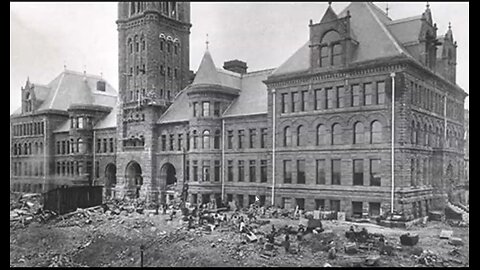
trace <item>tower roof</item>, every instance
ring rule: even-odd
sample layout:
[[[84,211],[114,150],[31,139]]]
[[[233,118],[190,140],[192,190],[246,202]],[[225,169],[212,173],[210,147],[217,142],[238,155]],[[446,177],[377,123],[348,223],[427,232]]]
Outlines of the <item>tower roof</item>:
[[[216,68],[212,58],[208,49],[205,52],[200,64],[194,80],[192,84],[192,85],[205,84],[210,84],[219,85],[222,83],[221,82],[218,75],[217,68]]]

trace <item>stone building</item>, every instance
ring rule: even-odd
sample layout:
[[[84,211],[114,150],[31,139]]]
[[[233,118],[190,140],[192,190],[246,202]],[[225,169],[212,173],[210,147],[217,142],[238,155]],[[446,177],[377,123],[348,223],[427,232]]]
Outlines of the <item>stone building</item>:
[[[455,82],[456,46],[450,26],[444,36],[439,36],[429,7],[419,16],[393,20],[371,2],[353,2],[338,14],[329,6],[319,22],[309,22],[310,36],[303,46],[276,69],[248,71],[247,63],[238,60],[226,61],[222,68],[217,68],[208,47],[193,80],[189,68],[190,3],[184,2],[121,2],[119,6],[119,103],[109,112],[86,108],[91,120],[103,115],[105,124],[93,127],[87,141],[94,136],[102,136],[98,149],[105,142],[102,138],[114,138],[114,154],[106,153],[96,168],[101,172],[83,183],[103,184],[107,194],[118,197],[129,196],[164,202],[177,198],[188,183],[188,200],[193,203],[203,203],[213,200],[237,201],[240,206],[246,206],[258,199],[261,204],[274,204],[283,207],[345,211],[348,216],[376,216],[392,207],[392,104],[394,108],[394,189],[394,209],[405,213],[413,218],[425,215],[429,209],[442,207],[446,200],[460,187],[464,174],[463,138],[464,130],[464,101],[466,94]],[[69,116],[60,119],[54,137],[63,142],[78,137],[66,121]],[[106,175],[109,157],[117,173]],[[85,112],[72,105],[67,114]],[[57,156],[49,147],[53,160],[49,163],[54,166]],[[15,121],[29,114],[12,116]],[[46,178],[56,173],[52,166]]]

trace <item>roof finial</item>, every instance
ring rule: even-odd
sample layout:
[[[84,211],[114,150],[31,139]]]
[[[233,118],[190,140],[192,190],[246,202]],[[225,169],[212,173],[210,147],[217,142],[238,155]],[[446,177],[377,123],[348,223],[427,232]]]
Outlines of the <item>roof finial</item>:
[[[210,49],[208,48],[209,44],[208,37],[208,32],[206,35],[206,50]]]
[[[332,3],[332,1],[330,1],[328,2],[329,6],[330,7]]]
[[[386,4],[386,15],[388,16],[389,9],[388,2]]]
[[[426,6],[428,10],[430,6],[428,1],[425,3],[427,3]]]
[[[450,21],[448,26],[449,30],[451,30],[451,23]]]
[[[86,65],[82,66],[84,67],[84,71],[83,72],[85,76],[86,74]]]
[[[64,59],[64,65],[63,66],[64,68],[64,72],[67,68],[66,61]]]

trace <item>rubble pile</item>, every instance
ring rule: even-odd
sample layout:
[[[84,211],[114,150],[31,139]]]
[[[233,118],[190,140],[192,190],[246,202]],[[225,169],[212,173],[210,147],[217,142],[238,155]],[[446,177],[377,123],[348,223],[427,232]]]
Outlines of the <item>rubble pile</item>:
[[[14,229],[21,228],[26,226],[35,221],[43,223],[57,216],[55,212],[47,210],[43,210],[42,205],[42,195],[37,193],[17,194],[10,192],[10,227]]]

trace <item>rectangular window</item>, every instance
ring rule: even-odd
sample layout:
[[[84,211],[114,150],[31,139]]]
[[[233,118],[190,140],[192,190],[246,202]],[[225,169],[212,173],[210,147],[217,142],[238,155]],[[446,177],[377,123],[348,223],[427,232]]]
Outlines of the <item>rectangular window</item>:
[[[315,209],[317,210],[321,210],[322,212],[325,208],[325,200],[323,199],[315,199]]]
[[[178,151],[182,151],[182,149],[183,137],[182,139],[183,134],[178,134],[177,137],[177,149]]]
[[[243,149],[244,141],[244,130],[238,130],[238,149]]]
[[[370,162],[370,185],[373,186],[381,186],[381,179],[380,172],[381,172],[380,168],[381,164],[381,160],[379,159],[371,159]]]
[[[208,182],[209,180],[210,182],[210,160],[203,160],[202,173],[202,181]]]
[[[326,108],[328,109],[335,108],[337,103],[336,98],[336,94],[334,89],[330,87],[331,88],[326,88],[327,98],[327,103]]]
[[[214,163],[214,180],[215,182],[219,182],[220,180],[220,162],[219,160],[215,160]]]
[[[177,79],[178,77],[178,70],[176,67],[174,70],[174,78]],[[175,49],[177,48],[176,46]]]
[[[353,185],[363,185],[363,160],[353,160]]]
[[[352,204],[352,216],[355,218],[361,218],[363,213],[363,203],[361,202],[357,202],[353,201]]]
[[[340,200],[330,200],[330,210],[332,211],[339,212],[340,210]]]
[[[227,178],[229,182],[233,182],[233,160],[228,160],[227,174]]]
[[[210,103],[208,102],[203,102],[202,105],[203,105],[202,108],[203,106],[202,116],[206,117],[210,116]]]
[[[369,216],[372,217],[376,217],[380,216],[380,208],[381,204],[380,203],[370,202],[369,205]]]
[[[316,184],[318,184],[322,185],[326,184],[326,180],[325,173],[326,170],[325,165],[325,160],[323,159],[319,159],[321,160],[316,160]]]
[[[299,101],[298,92],[292,92],[291,95],[291,112],[296,112],[298,110],[299,106],[297,106]]]
[[[345,91],[345,87],[343,86],[338,86],[337,89],[337,94],[338,108],[342,108],[345,107],[344,101]]]
[[[298,209],[303,210],[305,209],[305,199],[303,198],[296,198],[295,201],[297,207],[298,205]]]
[[[255,203],[256,196],[254,195],[248,195],[248,204],[249,206]]]
[[[162,151],[166,151],[166,135],[161,135],[161,149]]]
[[[372,105],[373,103],[373,93],[372,84],[370,83],[365,83],[364,86],[364,90],[365,96],[364,101],[365,99],[365,105]]]
[[[249,163],[250,167],[249,165],[249,177],[250,182],[256,182],[256,161],[254,160],[250,160]]]
[[[237,198],[239,208],[243,208],[244,202],[244,196],[239,194],[238,193]]]
[[[174,150],[174,136],[172,133],[169,137],[169,150],[172,151]]]
[[[193,117],[196,117],[197,115],[197,102],[193,102]]]
[[[113,154],[114,150],[114,142],[113,138],[110,138],[109,140],[110,152],[112,152]]]
[[[354,84],[353,86],[352,84],[352,106],[360,106],[360,102],[361,90],[359,85],[358,84]]]
[[[65,154],[66,152],[66,142],[64,141],[62,141],[62,150],[61,154]]]
[[[220,102],[214,102],[214,116],[218,116],[216,117],[220,116]]]
[[[261,178],[261,181],[262,183],[267,182],[267,160],[261,160],[260,166],[261,165],[260,170],[261,176],[260,174]]]
[[[261,131],[261,135],[260,148],[265,148],[266,146],[267,130],[266,128],[262,128]]]
[[[108,141],[105,137],[103,140],[103,153],[107,153],[108,149],[107,146],[108,148]]]
[[[340,185],[341,183],[341,160],[339,159],[335,159],[331,160],[332,181],[332,185]]]
[[[281,113],[287,113],[288,111],[288,105],[287,107],[288,99],[288,93],[284,93],[282,94],[281,95]]]
[[[385,102],[385,82],[383,81],[379,81],[381,82],[377,82],[377,104],[384,104]]]
[[[308,95],[308,91],[302,91],[301,94],[301,102],[300,111],[306,111],[307,109]]]
[[[297,160],[297,184],[305,184],[305,160]]]
[[[193,161],[193,181],[196,182],[198,181],[198,161]]]
[[[186,181],[189,181],[190,179],[190,169],[189,171],[190,167],[190,163],[189,160],[186,160],[186,167],[185,171],[186,169],[185,174],[186,176],[185,177]]]
[[[231,130],[227,131],[227,147],[228,149],[232,149],[233,147],[233,132],[234,131]]]
[[[96,161],[95,164],[95,174],[96,178],[99,178],[100,176],[100,172],[99,174],[100,170],[100,165],[99,161]],[[73,171],[72,169],[72,173],[73,175]]]
[[[320,110],[321,108],[321,100],[322,94],[321,89],[316,89],[314,93],[315,97],[315,107],[314,105],[315,110]]]
[[[285,160],[283,161],[284,183],[290,183],[292,182],[292,178],[291,161],[289,160]]]
[[[244,170],[244,162],[243,160],[239,160],[238,163],[238,180],[239,182],[243,182],[244,180],[245,171]]]
[[[254,148],[256,139],[256,129],[250,129],[249,132],[249,148]]]

